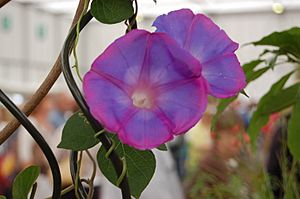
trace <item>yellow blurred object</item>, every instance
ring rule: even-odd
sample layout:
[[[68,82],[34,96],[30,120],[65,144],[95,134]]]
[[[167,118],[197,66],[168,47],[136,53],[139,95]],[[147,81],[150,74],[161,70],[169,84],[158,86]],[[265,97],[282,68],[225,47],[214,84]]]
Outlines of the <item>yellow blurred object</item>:
[[[189,145],[189,154],[188,165],[193,168],[197,165],[203,154],[201,153],[206,153],[206,152],[211,146],[212,140],[211,142],[210,131],[210,116],[207,114],[205,114],[202,120],[195,125],[192,129],[190,129],[188,135],[187,133],[187,137]]]
[[[277,3],[273,3],[272,8],[273,12],[277,14],[282,14],[285,10],[285,8],[283,4],[281,3],[275,2]]]
[[[0,175],[5,176],[3,177],[7,177],[9,176],[14,172],[15,168],[15,158],[13,154],[7,154],[4,158],[2,164],[0,168]]]

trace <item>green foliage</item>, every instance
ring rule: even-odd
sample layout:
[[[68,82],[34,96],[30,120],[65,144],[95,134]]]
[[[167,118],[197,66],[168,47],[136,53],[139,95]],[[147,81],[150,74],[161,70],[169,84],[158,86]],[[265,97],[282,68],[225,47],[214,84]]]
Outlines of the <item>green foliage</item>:
[[[0,195],[0,199],[6,199],[6,197],[2,195]]]
[[[158,147],[156,148],[159,150],[163,151],[167,151],[168,149],[166,145],[164,144],[163,144]]]
[[[29,193],[33,185],[38,177],[40,173],[40,168],[37,166],[30,166],[17,175],[13,183],[12,194],[14,199],[27,199]]]
[[[230,104],[235,100],[237,99],[237,96],[235,96],[233,97],[219,100],[219,105],[218,103],[216,114],[214,115],[212,119],[211,126],[212,131],[214,131],[216,124],[220,116],[229,105]]]
[[[278,50],[275,54],[287,55],[288,56],[292,55],[294,57],[299,61],[300,57],[300,28],[298,27],[294,27],[290,29],[285,31],[279,32],[275,32],[265,37],[258,41],[252,43],[255,45],[265,45],[270,46],[277,47],[281,50]]]
[[[297,101],[293,109],[293,110],[290,121],[289,120],[288,131],[288,146],[293,156],[296,160],[300,161],[300,149],[299,145],[300,137],[300,86],[299,88],[297,97]]]
[[[92,4],[91,5],[91,12],[94,17],[99,21],[106,24],[112,24],[121,22],[131,17],[134,13],[134,11],[131,0],[93,0]]]
[[[300,85],[299,83],[297,83],[285,89],[283,89],[279,92],[278,93],[273,95],[273,100],[272,98],[268,98],[268,101],[262,105],[261,112],[263,114],[270,114],[278,112],[292,105],[296,102],[296,97],[298,89]]]
[[[99,140],[94,137],[95,133],[94,131],[86,119],[81,112],[77,112],[72,116],[69,119],[66,123],[63,129],[61,142],[59,143],[58,147],[61,148],[77,151],[80,151],[88,149],[94,146],[98,143],[99,143]]]
[[[237,161],[240,163],[237,168],[234,169],[234,172],[230,173],[224,172],[224,176],[229,177],[226,181],[218,179],[213,175],[215,174],[200,170],[195,171],[191,176],[192,177],[193,185],[188,192],[189,198],[194,199],[221,199],[225,198],[236,199],[274,199],[272,189],[269,183],[269,178],[266,177],[268,174],[264,171],[262,166],[258,164],[258,161],[254,159],[250,159],[246,158],[245,162]],[[196,179],[193,178],[196,176]]]
[[[282,102],[280,98],[278,97],[282,97],[281,92],[286,92],[291,90],[290,88],[284,89],[283,88],[285,84],[293,73],[294,72],[291,72],[284,76],[278,81],[272,85],[271,89],[262,97],[257,106],[257,109],[252,116],[248,130],[248,132],[250,136],[252,144],[254,144],[257,137],[259,133],[261,128],[268,122],[269,116],[272,113],[277,111],[273,110],[271,109],[273,108],[278,108],[276,107],[271,107],[267,105],[270,103],[274,103],[272,102],[273,100],[278,103]],[[291,98],[295,98],[296,97],[292,93],[288,96]],[[266,108],[263,106],[266,106],[270,108]]]
[[[139,198],[141,194],[146,187],[149,183],[155,171],[156,163],[154,154],[150,151],[140,151],[121,143],[118,139],[114,134],[111,138],[116,144],[115,151],[123,160],[126,165],[127,169],[127,175],[130,189],[132,194],[135,198]],[[110,160],[105,157],[106,151],[102,145],[98,152],[97,157],[98,164],[100,169],[106,178],[112,183],[116,186],[118,178],[115,171],[112,164],[111,164]]]
[[[261,129],[268,121],[270,114],[281,111],[287,108],[295,105],[288,131],[289,143],[289,147],[296,159],[300,160],[300,149],[296,147],[300,140],[300,136],[295,132],[300,130],[299,122],[300,120],[299,101],[295,106],[297,93],[300,86],[300,84],[296,83],[286,89],[284,86],[289,77],[294,74],[298,70],[296,70],[284,76],[280,80],[273,84],[269,91],[262,97],[258,104],[258,106],[251,119],[248,131],[250,135],[252,144],[254,144],[258,135],[259,135]],[[296,27],[280,32],[275,32],[263,37],[261,40],[251,43],[256,46],[269,46],[274,48],[272,49],[265,49],[261,54],[258,59],[248,63],[243,66],[248,84],[258,78],[278,65],[284,63],[291,63],[298,67],[300,63],[300,27]],[[220,100],[217,110],[217,114],[214,116],[212,126],[216,123],[218,116],[225,110],[227,106],[237,98],[237,96],[234,97]],[[263,63],[266,65],[257,69],[255,69]]]

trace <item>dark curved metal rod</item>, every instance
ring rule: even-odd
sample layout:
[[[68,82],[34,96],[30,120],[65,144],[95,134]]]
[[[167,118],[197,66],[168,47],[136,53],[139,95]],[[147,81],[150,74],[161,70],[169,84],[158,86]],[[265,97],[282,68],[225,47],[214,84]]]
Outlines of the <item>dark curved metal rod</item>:
[[[69,55],[72,48],[72,43],[74,42],[76,35],[76,25],[71,31],[68,36],[64,44],[61,55],[62,66],[62,70],[66,81],[69,88],[74,98],[82,111],[87,118],[96,133],[103,129],[103,128],[94,118],[91,114],[87,105],[81,93],[81,92],[77,86],[71,71],[69,61]],[[123,164],[117,154],[113,151],[109,157],[113,165],[118,176],[120,176],[123,168]],[[121,190],[123,199],[131,199],[130,190],[127,177],[124,177],[124,179],[120,185]],[[109,150],[112,144],[108,137],[104,133],[99,136],[99,138],[103,145],[107,152]],[[80,31],[84,28],[93,17],[89,10],[83,17],[80,23]]]
[[[20,122],[29,133],[39,146],[42,151],[44,154],[49,164],[52,173],[53,181],[53,188],[52,199],[58,199],[60,198],[61,190],[61,175],[59,167],[56,159],[51,149],[45,140],[39,132],[29,120],[23,112],[21,112],[19,108],[6,96],[4,92],[0,89],[0,100],[3,104]]]

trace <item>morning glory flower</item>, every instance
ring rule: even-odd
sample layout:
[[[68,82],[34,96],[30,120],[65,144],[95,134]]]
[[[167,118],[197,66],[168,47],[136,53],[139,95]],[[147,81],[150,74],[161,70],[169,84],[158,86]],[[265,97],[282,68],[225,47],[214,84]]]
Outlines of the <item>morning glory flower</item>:
[[[177,43],[201,63],[202,67],[202,74],[208,83],[208,93],[219,98],[227,98],[237,94],[246,86],[245,76],[238,60],[234,52],[238,49],[238,44],[232,41],[223,30],[220,29],[213,21],[203,14],[194,14],[190,9],[182,9],[180,10],[171,12],[166,15],[162,15],[157,18],[153,24],[157,28],[156,32],[162,32],[167,34],[172,38],[177,41]]]
[[[180,47],[176,41],[168,36],[164,33],[152,33],[142,30],[133,30],[124,36],[118,39],[114,42],[94,61],[90,70],[84,77],[83,86],[84,95],[92,114],[109,132],[116,133],[122,142],[139,149],[151,149],[160,145],[170,140],[175,136],[186,132],[198,122],[206,108],[207,100],[207,83],[201,76],[202,67],[198,60],[193,57],[189,52]]]

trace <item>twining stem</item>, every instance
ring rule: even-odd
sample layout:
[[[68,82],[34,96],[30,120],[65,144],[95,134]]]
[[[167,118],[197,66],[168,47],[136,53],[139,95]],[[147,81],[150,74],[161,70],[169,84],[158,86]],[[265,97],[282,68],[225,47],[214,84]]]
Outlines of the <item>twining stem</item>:
[[[100,130],[102,131],[97,132],[94,136],[96,138],[98,138],[101,134],[105,133],[105,129]]]
[[[61,196],[62,196],[68,193],[74,189],[74,185],[73,184],[67,187],[61,191]],[[47,197],[46,199],[53,199],[51,197]]]
[[[137,24],[136,20],[138,12],[138,5],[137,0],[134,0],[135,10],[135,11],[134,15],[127,20],[126,19],[125,23],[127,26],[127,28],[126,33],[127,33],[134,29],[137,29]]]
[[[92,162],[93,166],[93,171],[90,179],[89,180],[88,186],[89,184],[89,190],[87,199],[91,199],[93,198],[94,190],[94,180],[96,175],[96,171],[97,167],[96,168],[96,163],[91,154],[87,149],[86,151],[85,151]]]
[[[77,163],[77,169],[75,183],[75,195],[77,199],[81,199],[80,198],[78,191],[78,184],[80,177],[80,172],[82,159],[83,153],[81,150],[79,154],[79,159]]]
[[[75,68],[77,75],[81,82],[82,80],[83,82],[83,80],[80,74],[79,68],[79,64],[77,54],[77,46],[79,41],[80,29],[80,25],[79,25],[82,19],[82,18],[87,11],[89,3],[89,0],[84,0],[84,7],[82,12],[79,18],[78,22],[76,26],[76,35],[74,43],[73,54],[75,62],[75,63],[73,67]]]
[[[117,185],[119,187],[122,182],[123,181],[125,176],[126,176],[127,170],[127,166],[125,157],[122,158],[123,166],[122,173],[121,174],[118,178],[116,183],[116,187]]]
[[[108,151],[106,152],[105,157],[108,159],[111,153],[115,150],[116,146],[116,144],[114,140],[110,139],[110,140],[112,144]]]
[[[60,56],[58,56],[56,61],[53,66],[51,70],[45,79],[37,90],[25,104],[23,108],[22,107],[22,112],[27,116],[31,114],[41,101],[47,94],[58,78],[61,73],[61,65],[62,67]],[[20,123],[17,119],[14,118],[10,120],[10,121],[0,133],[0,145],[6,141],[16,130],[19,127]],[[74,25],[76,24],[80,17],[80,16],[84,9],[85,0],[80,0],[74,17],[72,23],[70,30],[71,30]],[[0,5],[1,6],[5,5],[6,1],[2,1]]]

